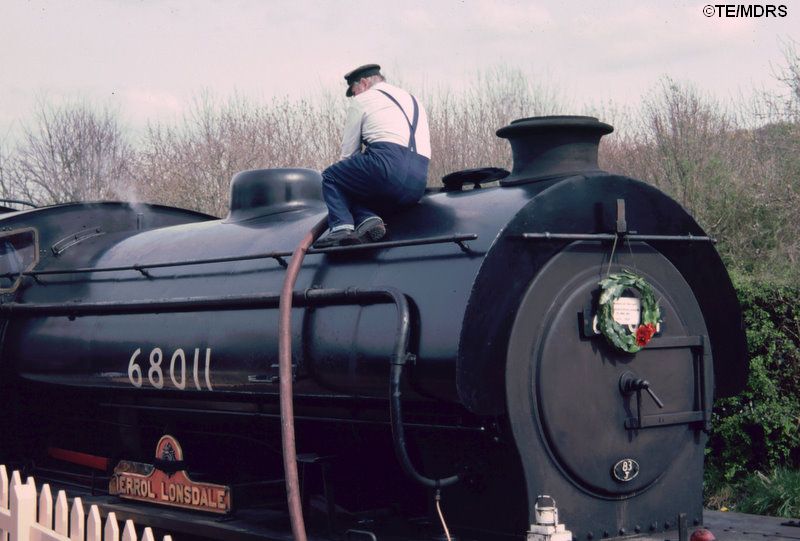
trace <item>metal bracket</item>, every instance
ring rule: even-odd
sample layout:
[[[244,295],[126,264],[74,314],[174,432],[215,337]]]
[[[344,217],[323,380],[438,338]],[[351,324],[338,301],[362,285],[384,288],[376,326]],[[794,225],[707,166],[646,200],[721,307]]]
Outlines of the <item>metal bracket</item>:
[[[703,430],[708,430],[710,426],[710,420],[707,411],[707,400],[705,386],[706,351],[705,344],[706,340],[704,336],[680,336],[657,339],[648,344],[647,349],[683,348],[688,347],[695,350],[694,371],[694,381],[697,386],[696,401],[697,410],[649,415],[642,415],[641,393],[637,392],[637,416],[626,419],[624,424],[626,429],[640,429],[681,424],[702,423]]]
[[[331,474],[331,461],[336,457],[332,456],[320,456],[314,453],[302,454],[297,456],[297,461],[301,466],[303,483],[301,487],[302,491],[301,498],[303,508],[310,508],[310,492],[305,490],[306,480],[312,469],[318,469],[321,478],[326,507],[325,512],[327,525],[328,535],[333,537],[336,530],[336,507],[334,490],[332,482],[330,478]]]
[[[58,241],[51,246],[52,253],[56,256],[60,255],[69,248],[91,238],[103,235],[106,233],[99,227],[94,227],[85,229],[77,233],[68,236]]]
[[[641,416],[641,421],[637,418],[629,418],[625,420],[625,429],[641,429],[646,428],[690,423],[704,421],[705,417],[704,412],[698,411],[689,411],[667,414],[662,414]]]
[[[152,278],[152,275],[145,269],[138,265],[133,265],[133,269],[139,272],[144,276],[148,278]]]
[[[268,259],[275,259],[282,268],[289,268],[285,258],[294,255],[289,251],[240,256],[153,263],[142,265],[128,265],[109,267],[82,267],[66,269],[45,269],[37,271],[32,270],[24,271],[22,275],[39,275],[94,274],[104,272],[117,272],[134,270],[144,274],[142,268],[151,269],[171,267],[202,265],[214,263]],[[308,249],[307,254],[347,253],[355,251],[370,251],[403,247],[453,243],[457,244],[463,252],[473,255],[477,253],[469,248],[465,241],[478,239],[478,234],[458,234],[460,235],[441,236],[333,247],[320,249]],[[71,246],[93,237],[105,234],[100,228],[94,228],[65,238],[53,245],[51,249],[56,256]]]
[[[696,236],[689,233],[682,235],[661,235],[639,234],[635,231],[628,231],[626,216],[625,199],[617,199],[615,230],[613,233],[576,233],[528,232],[510,236],[510,238],[519,238],[523,240],[568,241],[584,240],[589,241],[613,241],[617,240],[638,241],[651,241],[694,242],[705,242],[716,243],[716,239],[708,236]]]
[[[509,238],[516,238],[524,240],[555,241],[577,241],[581,240],[590,241],[612,241],[620,236],[614,233],[557,233],[545,232],[529,233],[527,232],[515,235],[510,235]],[[620,238],[630,241],[686,242],[717,243],[716,239],[708,236],[696,236],[689,233],[685,235],[652,235],[629,233],[623,233]]]
[[[373,532],[365,530],[350,529],[345,532],[345,537],[346,541],[377,541],[377,538]]]
[[[465,241],[461,240],[456,240],[455,242],[464,253],[473,253],[473,252],[469,246]]]
[[[617,208],[616,231],[617,235],[623,235],[627,233],[626,212],[625,203],[625,199],[617,199]]]
[[[269,366],[276,372],[273,374],[264,374],[248,375],[248,383],[263,383],[276,384],[280,382],[280,377],[277,372],[279,371],[279,364],[273,364]],[[292,382],[297,381],[297,373],[296,375],[297,363],[292,363]]]
[[[679,541],[689,541],[688,530],[687,517],[686,513],[679,513],[677,518],[679,538]]]

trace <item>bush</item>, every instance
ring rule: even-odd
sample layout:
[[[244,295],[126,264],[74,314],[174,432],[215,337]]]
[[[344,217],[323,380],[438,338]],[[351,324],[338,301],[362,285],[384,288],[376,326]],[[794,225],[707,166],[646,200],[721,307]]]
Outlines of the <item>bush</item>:
[[[752,471],[773,471],[780,467],[800,468],[800,398],[796,395],[800,384],[800,287],[761,283],[735,276],[735,282],[742,307],[750,358],[750,372],[746,389],[737,396],[717,400],[713,416],[713,429],[707,451],[707,479],[711,485],[740,480]]]

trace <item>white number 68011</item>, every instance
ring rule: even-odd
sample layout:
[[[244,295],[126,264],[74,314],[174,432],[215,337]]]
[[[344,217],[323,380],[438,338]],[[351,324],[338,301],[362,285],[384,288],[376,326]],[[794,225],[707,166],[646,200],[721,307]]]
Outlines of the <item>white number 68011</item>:
[[[165,357],[161,348],[155,347],[149,352],[149,366],[147,366],[147,380],[151,386],[157,389],[163,389],[166,380],[165,369],[162,365]],[[172,354],[169,364],[168,375],[173,387],[180,390],[187,389],[186,356],[184,350],[179,348]],[[200,366],[200,348],[194,348],[192,377],[194,385],[197,390],[203,390],[200,379],[201,371],[204,378],[204,382],[207,390],[212,391],[210,374],[211,348],[206,348],[204,370]],[[128,368],[129,381],[133,386],[138,388],[142,387],[144,382],[143,367],[137,363],[137,359],[142,352],[142,348],[137,348],[130,357]]]

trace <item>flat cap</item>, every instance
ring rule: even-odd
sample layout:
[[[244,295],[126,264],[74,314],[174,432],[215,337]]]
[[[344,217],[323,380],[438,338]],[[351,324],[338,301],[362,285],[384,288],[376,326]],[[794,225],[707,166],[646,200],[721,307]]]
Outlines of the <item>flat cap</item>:
[[[353,95],[351,90],[352,84],[363,78],[375,75],[380,75],[380,66],[377,64],[367,64],[358,67],[344,75],[344,77],[348,85],[346,96],[350,97]]]

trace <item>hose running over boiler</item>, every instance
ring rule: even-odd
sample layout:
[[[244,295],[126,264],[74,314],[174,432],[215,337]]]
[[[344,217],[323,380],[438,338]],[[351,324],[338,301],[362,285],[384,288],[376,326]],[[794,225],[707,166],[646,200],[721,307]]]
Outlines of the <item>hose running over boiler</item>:
[[[281,419],[283,460],[284,464],[288,506],[293,536],[295,541],[307,541],[300,494],[295,441],[293,406],[291,316],[293,290],[306,252],[326,228],[327,216],[316,224],[303,238],[294,251],[284,280],[279,303],[279,384]]]

